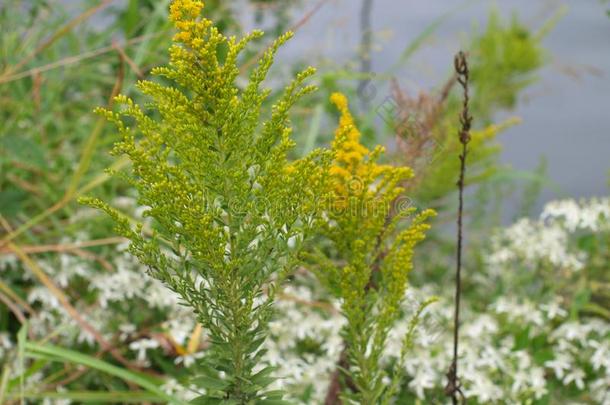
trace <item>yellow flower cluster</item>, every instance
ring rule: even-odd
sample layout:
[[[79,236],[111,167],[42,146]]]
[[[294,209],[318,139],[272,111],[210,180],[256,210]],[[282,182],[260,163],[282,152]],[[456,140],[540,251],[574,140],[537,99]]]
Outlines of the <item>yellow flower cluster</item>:
[[[195,0],[174,0],[170,7],[170,21],[176,22],[184,20],[193,19],[197,18],[200,14],[205,4],[201,1]]]
[[[335,93],[331,97],[331,101],[336,105],[341,114],[339,125],[335,133],[335,139],[333,143],[333,148],[336,152],[335,163],[331,169],[331,173],[344,180],[349,180],[353,175],[357,175],[362,169],[362,162],[366,156],[371,153],[367,148],[360,144],[360,138],[361,134],[354,124],[353,118],[349,110],[347,98],[343,94]]]
[[[174,0],[170,7],[170,19],[174,24],[178,31],[174,37],[174,41],[184,43],[194,48],[200,48],[203,44],[200,33],[211,25],[210,21],[206,19],[196,21],[205,5],[202,1],[192,0]]]
[[[366,193],[374,193],[371,189],[375,181],[381,177],[385,178],[386,182],[382,181],[380,187],[390,180],[406,179],[412,176],[412,169],[405,167],[396,167],[375,163],[384,150],[383,146],[377,146],[372,152],[360,143],[361,133],[355,125],[353,117],[350,113],[346,96],[340,93],[333,93],[330,101],[335,104],[341,114],[339,125],[335,132],[335,138],[332,144],[334,159],[333,164],[330,169],[330,174],[333,181],[335,196],[340,201],[353,196],[361,196]]]

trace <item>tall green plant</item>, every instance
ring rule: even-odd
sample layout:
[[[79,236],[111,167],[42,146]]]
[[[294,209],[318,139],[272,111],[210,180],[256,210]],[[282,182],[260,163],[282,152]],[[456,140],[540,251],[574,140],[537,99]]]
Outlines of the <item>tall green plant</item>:
[[[332,100],[341,112],[341,118],[332,147],[334,160],[330,170],[331,204],[322,219],[322,234],[330,241],[336,256],[334,261],[321,252],[308,255],[320,280],[341,302],[341,311],[347,322],[343,332],[345,360],[340,360],[344,381],[340,396],[360,404],[390,403],[398,384],[386,384],[389,377],[381,360],[391,328],[400,317],[400,306],[405,294],[414,248],[423,239],[429,226],[425,221],[435,213],[431,210],[425,210],[415,215],[416,208],[411,206],[409,200],[399,198],[404,190],[400,184],[414,174],[409,167],[395,167],[376,163],[384,149],[379,146],[370,151],[360,143],[360,134],[349,111],[345,95],[333,94]],[[335,396],[330,403],[336,403],[336,394],[332,383],[328,396]],[[401,369],[399,365],[394,371],[396,381],[400,381]],[[403,226],[409,216],[413,216],[407,227]],[[411,340],[405,337],[405,351]]]
[[[121,112],[98,110],[115,124],[124,138],[112,150],[115,155],[127,155],[133,164],[131,174],[124,176],[137,191],[139,204],[149,207],[144,215],[153,219],[152,233],[141,224],[132,226],[130,220],[100,200],[87,199],[83,202],[102,209],[115,219],[117,231],[131,241],[131,252],[150,269],[150,273],[178,294],[195,311],[197,318],[209,335],[211,346],[201,366],[204,374],[194,380],[197,386],[206,390],[196,403],[249,404],[276,403],[283,395],[265,390],[272,381],[272,369],[263,367],[260,363],[276,288],[295,262],[295,255],[313,224],[315,199],[322,191],[327,152],[317,151],[291,164],[286,154],[295,144],[290,138],[289,111],[298,99],[315,89],[303,83],[314,71],[311,67],[299,73],[265,118],[262,106],[270,91],[261,88],[278,48],[290,38],[290,33],[283,35],[263,54],[243,89],[236,83],[240,73],[238,58],[249,42],[261,36],[262,32],[256,31],[239,40],[224,36],[210,20],[200,17],[203,3],[190,0],[175,0],[171,7],[170,17],[178,31],[170,50],[170,65],[152,71],[172,83],[145,81],[138,83],[139,90],[152,99],[148,112],[125,96],[119,96],[116,101],[124,106]]]

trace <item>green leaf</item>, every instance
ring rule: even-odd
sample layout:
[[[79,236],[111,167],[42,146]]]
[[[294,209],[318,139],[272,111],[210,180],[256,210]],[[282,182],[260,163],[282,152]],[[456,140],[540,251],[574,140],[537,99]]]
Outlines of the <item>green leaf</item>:
[[[36,360],[24,373],[20,374],[9,381],[7,387],[7,392],[11,392],[19,383],[22,376],[26,379],[35,374],[45,367],[49,362],[45,360]]]
[[[324,111],[322,104],[317,104],[314,109],[313,117],[311,119],[309,128],[302,154],[305,155],[313,150],[317,142],[317,140],[320,134],[320,127],[321,121]]]
[[[0,205],[2,208],[2,214],[7,217],[11,217],[16,215],[23,209],[23,205],[30,196],[29,194],[20,189],[11,187],[10,183],[8,187],[4,188],[0,193]]]
[[[248,346],[248,349],[249,353],[252,353],[256,351],[264,342],[266,338],[265,336],[264,336],[260,338],[252,341]]]
[[[281,390],[274,390],[266,392],[265,391],[264,397],[268,399],[280,399],[285,395],[285,391]]]
[[[123,16],[123,23],[124,29],[127,34],[131,36],[136,30],[136,28],[141,19],[140,11],[138,8],[138,0],[130,0],[126,10]]]
[[[11,161],[18,161],[33,165],[39,168],[46,168],[47,166],[44,152],[38,143],[18,135],[8,135],[0,138],[0,150],[4,151],[3,155],[5,155],[4,159]]]
[[[294,404],[290,402],[285,400],[277,399],[265,399],[257,401],[258,405],[292,405]]]
[[[24,391],[25,367],[25,355],[27,340],[27,332],[28,326],[27,321],[21,328],[17,334],[18,350],[19,377],[19,391],[22,396]]]
[[[228,387],[232,383],[228,380],[224,380],[216,378],[210,376],[202,375],[192,379],[193,384],[197,385],[198,388],[203,388],[209,390],[217,391],[221,391]]]
[[[580,312],[590,303],[591,295],[591,291],[585,288],[583,288],[576,292],[570,310],[570,315],[572,319],[577,319]]]
[[[602,306],[595,303],[589,302],[590,303],[586,303],[583,307],[584,310],[598,315],[606,319],[610,319],[610,310],[607,309]]]
[[[224,399],[212,397],[205,395],[196,398],[190,401],[190,404],[201,405],[239,405],[239,401],[232,399]]]
[[[7,388],[8,379],[10,374],[10,366],[9,364],[5,364],[3,368],[2,374],[0,378],[0,403],[4,403],[4,399],[6,394]]]
[[[547,361],[552,360],[554,357],[554,352],[552,349],[548,348],[543,348],[545,349],[537,350],[535,351],[534,358],[536,364],[543,364]]]
[[[208,395],[204,395],[196,398],[195,398],[189,402],[189,404],[200,405],[219,405],[224,401],[220,398],[211,397]]]
[[[251,377],[251,383],[261,387],[265,387],[272,383],[276,379],[270,375],[278,368],[269,366],[265,368]]]
[[[525,348],[529,347],[530,340],[530,330],[529,326],[524,328],[517,331],[515,331],[515,342],[514,346],[516,350],[524,349]],[[517,326],[514,327],[517,328]]]

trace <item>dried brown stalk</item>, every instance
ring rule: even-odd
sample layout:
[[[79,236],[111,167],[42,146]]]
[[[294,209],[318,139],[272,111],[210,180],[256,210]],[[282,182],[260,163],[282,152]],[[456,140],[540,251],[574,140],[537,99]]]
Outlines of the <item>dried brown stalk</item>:
[[[458,374],[458,354],[460,313],[461,279],[463,236],[463,203],[464,183],[466,167],[466,160],[468,152],[468,144],[470,140],[470,132],[472,121],[472,117],[469,112],[469,71],[466,56],[461,50],[456,56],[454,63],[457,76],[457,80],[463,89],[464,94],[462,111],[460,115],[461,128],[459,132],[459,140],[462,146],[462,151],[459,157],[460,161],[460,168],[459,179],[457,183],[459,191],[459,201],[457,221],[457,242],[456,265],[455,298],[454,326],[453,347],[453,359],[447,374],[448,381],[445,390],[446,395],[451,397],[453,405],[457,405],[460,397],[465,404],[466,400],[461,389]]]
[[[434,94],[426,92],[421,92],[415,97],[409,95],[402,89],[396,80],[392,80],[391,87],[391,97],[396,106],[396,123],[394,128],[400,159],[414,169],[417,176],[409,181],[408,189],[414,189],[424,176],[420,175],[425,172],[425,168],[436,149],[435,133],[438,129],[439,120],[443,113],[450,92],[457,81],[457,75],[453,75],[445,83],[438,94]]]

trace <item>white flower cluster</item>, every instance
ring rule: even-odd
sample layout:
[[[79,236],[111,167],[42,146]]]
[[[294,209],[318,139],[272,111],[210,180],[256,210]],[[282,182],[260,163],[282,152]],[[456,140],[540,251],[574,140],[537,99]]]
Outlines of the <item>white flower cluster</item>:
[[[575,232],[579,230],[586,230],[594,232],[607,231],[610,229],[610,198],[594,198],[589,200],[584,200],[579,203],[573,200],[563,200],[551,202],[546,205],[540,219],[552,223],[561,222],[565,228],[570,232]]]
[[[555,304],[539,305],[529,302],[518,303],[513,300],[499,299],[483,313],[465,312],[460,359],[462,381],[465,396],[480,403],[504,402],[521,403],[531,399],[540,399],[550,392],[547,374],[561,366],[568,373],[556,375],[556,379],[567,386],[572,385],[579,391],[592,393],[601,405],[608,403],[606,386],[602,383],[610,377],[610,369],[607,340],[610,336],[609,325],[598,321],[574,324],[566,328],[563,323],[555,330],[552,326],[552,319],[564,319],[566,314],[563,310],[557,311]],[[323,403],[331,373],[335,370],[337,360],[343,347],[339,332],[345,320],[332,308],[322,309],[316,305],[312,291],[304,287],[286,289],[286,297],[277,304],[279,315],[272,324],[272,338],[267,341],[267,361],[278,368],[277,375],[282,376],[274,387],[288,390],[295,401],[305,404]],[[407,389],[420,400],[442,396],[445,374],[451,361],[452,349],[451,318],[451,302],[448,298],[428,310],[416,335],[415,348],[404,365],[408,378]],[[399,351],[408,320],[404,320],[392,333],[386,352],[388,361]],[[528,344],[538,338],[548,339],[544,354],[553,353],[553,357],[541,363],[535,361],[537,351]],[[414,297],[422,298],[430,294],[412,289],[405,301],[404,310],[412,313]],[[601,375],[590,381],[582,369],[592,368]],[[523,330],[537,330],[527,335],[522,335]],[[188,392],[183,386],[180,392]]]
[[[610,396],[607,383],[610,379],[610,324],[599,320],[567,322],[567,313],[555,303],[537,303],[499,298],[479,313],[468,307],[464,312],[460,351],[460,374],[465,396],[475,403],[523,403],[556,394],[553,387],[557,383],[591,396],[600,404],[610,404]],[[269,350],[268,359],[279,368],[279,373],[283,378],[278,386],[291,391],[294,399],[304,404],[323,403],[330,374],[334,369],[343,344],[338,334],[344,319],[334,311],[322,312],[306,302],[314,302],[310,289],[292,288],[291,293],[294,300],[281,302],[278,306],[280,312],[273,333],[274,337],[267,346]],[[408,377],[407,386],[413,397],[422,400],[442,399],[445,376],[452,359],[451,298],[447,298],[435,304],[426,312],[416,335],[415,348],[404,365]],[[389,361],[398,352],[409,319],[405,319],[392,333],[386,352]],[[413,296],[424,298],[432,288],[428,286],[422,290],[411,289],[403,307],[406,312],[413,312]],[[314,351],[301,348],[303,340],[317,343]]]
[[[78,301],[74,304],[84,319],[107,339],[111,341],[116,333],[123,342],[130,342],[130,347],[142,360],[145,338],[139,343],[132,339],[143,325],[130,324],[131,320],[118,309],[128,311],[129,307],[144,306],[147,311],[159,310],[167,313],[167,321],[160,325],[160,329],[166,332],[176,344],[185,345],[195,326],[195,322],[191,311],[180,303],[179,298],[159,282],[146,275],[145,269],[132,259],[128,253],[117,251],[112,264],[114,272],[95,270],[82,259],[63,253],[56,256],[60,264],[53,261],[38,261],[46,273],[52,277],[60,287],[66,287],[78,276],[88,283],[87,290],[81,293],[83,297],[87,295],[96,299],[87,305],[82,301]],[[94,337],[80,326],[65,310],[57,298],[45,286],[35,286],[28,291],[28,302],[39,309],[30,322],[30,327],[36,336],[46,336],[62,324],[59,334],[65,338],[61,343],[67,345],[86,342],[90,345],[95,345]],[[116,323],[120,323],[118,330]]]
[[[548,264],[558,270],[569,271],[577,271],[583,268],[588,260],[586,252],[577,248],[570,242],[576,232],[607,232],[610,228],[610,198],[595,198],[578,202],[571,200],[564,200],[551,202],[545,206],[539,220],[522,219],[500,233],[493,240],[493,250],[488,259],[489,271],[493,274],[498,274],[506,271],[506,267],[511,266],[515,260],[522,260],[529,267]]]

